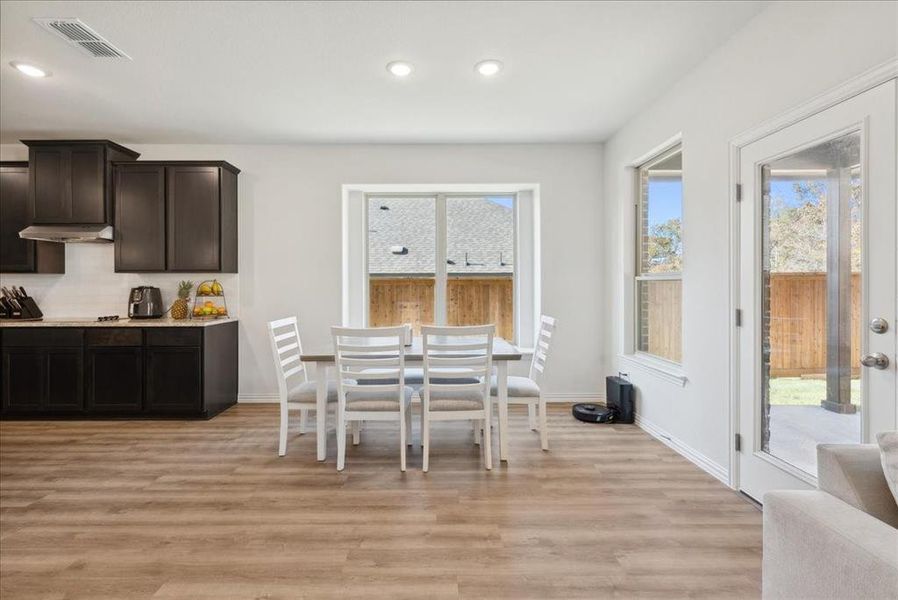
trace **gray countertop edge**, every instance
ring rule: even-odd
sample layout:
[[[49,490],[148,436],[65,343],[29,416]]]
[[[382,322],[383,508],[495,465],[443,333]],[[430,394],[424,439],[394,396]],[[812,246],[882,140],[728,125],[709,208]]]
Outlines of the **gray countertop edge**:
[[[0,321],[0,328],[47,328],[62,327],[85,328],[179,328],[187,327],[202,328],[236,322],[238,318],[227,318],[207,320],[194,320],[190,319],[178,320],[164,318],[160,319],[121,319],[117,321],[97,321],[93,319],[65,318],[49,318],[41,321],[30,321],[9,319]]]

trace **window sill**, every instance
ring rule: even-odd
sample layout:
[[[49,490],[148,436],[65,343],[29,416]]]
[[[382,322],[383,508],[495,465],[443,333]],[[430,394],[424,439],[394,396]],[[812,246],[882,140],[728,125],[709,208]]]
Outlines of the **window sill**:
[[[642,370],[662,380],[684,387],[687,382],[687,378],[684,372],[675,364],[646,355],[640,354],[620,354],[619,359],[625,364]]]

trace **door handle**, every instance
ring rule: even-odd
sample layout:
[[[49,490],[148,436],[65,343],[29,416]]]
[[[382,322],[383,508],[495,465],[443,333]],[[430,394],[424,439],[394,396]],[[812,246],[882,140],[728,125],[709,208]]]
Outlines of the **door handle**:
[[[863,356],[860,361],[863,366],[868,367],[872,367],[881,370],[887,369],[889,365],[889,359],[885,354],[878,352],[877,352]]]

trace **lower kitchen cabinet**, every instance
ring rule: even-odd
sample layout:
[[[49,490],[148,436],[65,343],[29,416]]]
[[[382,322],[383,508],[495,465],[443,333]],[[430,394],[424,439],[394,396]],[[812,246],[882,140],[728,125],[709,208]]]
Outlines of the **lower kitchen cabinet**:
[[[0,367],[0,415],[5,418],[177,417],[186,418],[210,418],[237,402],[238,322],[229,321],[206,327],[11,327],[0,328]]]
[[[83,410],[83,361],[81,349],[52,349],[47,352],[46,412],[51,413],[76,413]]]
[[[152,412],[179,413],[194,413],[199,410],[202,402],[202,357],[200,348],[148,347],[146,360],[147,368],[146,386],[147,398],[147,408]]]
[[[136,414],[142,412],[143,407],[144,352],[142,347],[98,347],[87,349],[87,411],[93,413]]]
[[[77,414],[83,410],[83,364],[81,348],[15,348],[4,350],[2,354],[2,412],[13,414]]]
[[[6,351],[2,352],[2,376],[3,380],[2,399],[2,408],[4,412],[37,412],[41,410],[45,394],[46,372],[46,355],[38,350],[27,349],[27,350]]]

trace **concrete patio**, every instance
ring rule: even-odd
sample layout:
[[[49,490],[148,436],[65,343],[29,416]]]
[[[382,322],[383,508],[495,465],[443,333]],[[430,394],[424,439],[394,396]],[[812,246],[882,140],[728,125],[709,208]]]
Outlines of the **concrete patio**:
[[[771,405],[770,410],[770,430],[769,453],[803,470],[816,476],[816,445],[820,443],[860,443],[860,412],[853,414],[840,414],[828,411],[819,406],[805,405]]]

